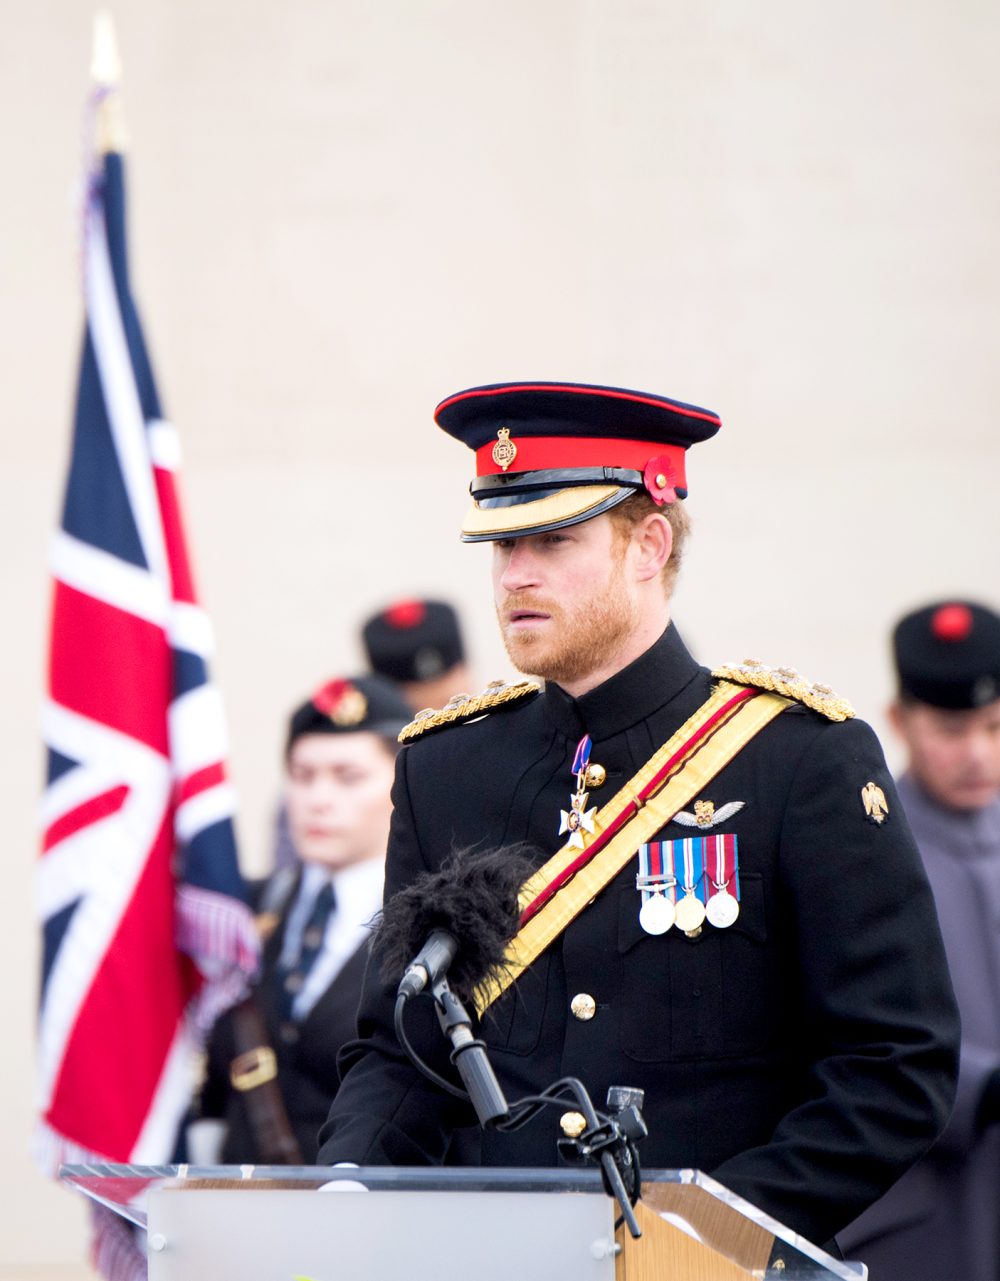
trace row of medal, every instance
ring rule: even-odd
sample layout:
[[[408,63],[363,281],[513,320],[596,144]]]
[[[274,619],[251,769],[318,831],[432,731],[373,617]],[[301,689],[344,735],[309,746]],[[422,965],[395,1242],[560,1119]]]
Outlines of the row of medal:
[[[675,925],[686,934],[697,932],[706,920],[714,927],[724,929],[732,925],[739,916],[738,836],[729,834],[648,843],[639,847],[639,871],[636,877],[636,887],[642,899],[638,920],[643,930],[650,935],[663,935]]]

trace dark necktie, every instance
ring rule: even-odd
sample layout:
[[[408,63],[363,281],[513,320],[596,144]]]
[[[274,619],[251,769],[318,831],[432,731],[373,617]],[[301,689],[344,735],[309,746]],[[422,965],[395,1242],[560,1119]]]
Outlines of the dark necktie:
[[[302,933],[297,957],[290,966],[278,965],[276,972],[279,986],[278,1001],[281,1020],[285,1026],[295,1023],[293,1005],[306,980],[308,974],[322,948],[328,921],[336,903],[332,883],[327,882],[318,893]]]

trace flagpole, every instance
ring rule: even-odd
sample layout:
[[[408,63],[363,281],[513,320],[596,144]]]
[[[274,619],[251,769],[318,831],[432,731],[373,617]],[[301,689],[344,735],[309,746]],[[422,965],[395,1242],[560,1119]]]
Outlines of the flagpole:
[[[95,144],[98,154],[120,153],[125,151],[128,139],[120,95],[122,69],[113,19],[109,9],[97,10],[94,17],[91,71],[97,105]]]

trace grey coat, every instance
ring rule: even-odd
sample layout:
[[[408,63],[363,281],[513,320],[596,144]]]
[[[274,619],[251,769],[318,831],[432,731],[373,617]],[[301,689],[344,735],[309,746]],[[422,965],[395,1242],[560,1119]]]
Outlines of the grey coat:
[[[956,1105],[947,1129],[932,1150],[864,1214],[837,1236],[846,1257],[862,1259],[869,1265],[871,1281],[998,1281],[1000,1277],[1000,1123],[977,1131],[975,1117],[985,1080],[1000,1066],[1000,799],[981,811],[965,814],[944,810],[929,799],[909,774],[899,781],[898,791],[919,847],[933,889],[962,1020],[960,1072]]]

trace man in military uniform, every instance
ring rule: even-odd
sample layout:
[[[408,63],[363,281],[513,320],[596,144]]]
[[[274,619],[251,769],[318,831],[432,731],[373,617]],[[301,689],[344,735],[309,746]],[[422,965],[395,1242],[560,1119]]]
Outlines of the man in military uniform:
[[[1000,618],[993,610],[969,600],[931,603],[905,616],[896,626],[892,642],[899,690],[890,717],[907,750],[908,766],[897,787],[934,892],[962,1021],[960,1068],[956,1105],[944,1133],[929,1153],[840,1237],[843,1244],[869,1264],[872,1281],[935,1281],[944,1276],[970,1281],[998,1281],[1000,1270],[1000,806]]]
[[[408,705],[391,682],[375,675],[329,680],[290,715],[285,744],[285,796],[296,863],[275,873],[259,890],[258,917],[264,935],[260,977],[252,999],[222,1015],[208,1040],[206,1077],[188,1139],[195,1159],[232,1163],[309,1163],[316,1158],[318,1132],[337,1088],[336,1058],[342,1045],[352,1037],[373,922],[381,905],[384,856],[390,816],[390,795],[398,733],[409,717]]]
[[[599,1103],[614,1084],[645,1089],[645,1167],[698,1167],[805,1236],[822,1243],[888,1187],[940,1133],[952,1102],[959,1030],[931,894],[877,740],[831,691],[751,661],[714,675],[690,656],[670,619],[670,593],[686,534],[686,450],[719,430],[714,413],[655,395],[586,385],[531,383],[477,388],[450,396],[435,411],[438,425],[475,451],[477,473],[463,539],[492,542],[495,606],[508,653],[518,669],[546,680],[498,687],[414,723],[397,764],[386,886],[388,897],[457,850],[526,843],[540,869],[525,888],[512,986],[482,1005],[481,1033],[508,1099],[536,1093],[562,1076],[578,1076]],[[418,1075],[393,1034],[394,987],[372,965],[366,978],[357,1039],[342,1055],[343,1082],[321,1137],[321,1162],[415,1164],[439,1161],[453,1129],[475,1120],[469,1108]],[[556,1165],[557,1115],[543,1114],[517,1132],[482,1135],[484,1165]],[[411,1001],[406,1026],[421,1056],[448,1072],[431,1001]]]

